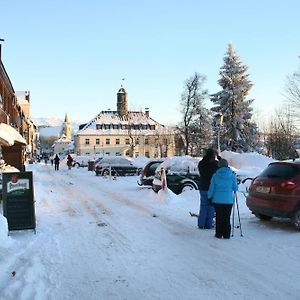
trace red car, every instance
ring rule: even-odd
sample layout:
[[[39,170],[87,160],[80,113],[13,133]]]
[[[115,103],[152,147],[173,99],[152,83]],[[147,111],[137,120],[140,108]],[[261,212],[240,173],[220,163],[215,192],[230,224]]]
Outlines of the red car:
[[[266,169],[262,173],[252,180],[246,202],[249,209],[259,218],[263,220],[269,220],[273,217],[290,218],[294,225],[300,230],[300,161],[297,162],[276,162],[270,163]]]

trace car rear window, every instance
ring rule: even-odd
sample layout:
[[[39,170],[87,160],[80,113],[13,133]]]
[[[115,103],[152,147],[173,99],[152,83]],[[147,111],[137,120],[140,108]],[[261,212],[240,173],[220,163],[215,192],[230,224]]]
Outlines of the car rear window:
[[[262,177],[275,178],[289,179],[294,177],[300,174],[300,172],[298,168],[289,165],[281,164],[271,164],[258,176]]]

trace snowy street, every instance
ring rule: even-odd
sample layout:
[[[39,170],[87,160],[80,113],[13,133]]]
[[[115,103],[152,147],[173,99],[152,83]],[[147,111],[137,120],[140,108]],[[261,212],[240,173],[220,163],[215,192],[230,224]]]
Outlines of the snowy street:
[[[214,230],[199,230],[196,225],[196,218],[190,217],[189,211],[198,213],[199,201],[198,191],[186,192],[178,196],[171,192],[155,194],[151,189],[139,187],[136,183],[137,177],[123,177],[116,180],[96,176],[85,168],[75,168],[69,171],[65,165],[57,172],[49,165],[36,164],[27,166],[27,170],[33,170],[34,191],[36,203],[37,235],[30,230],[11,232],[9,237],[2,238],[4,244],[0,246],[0,299],[13,300],[51,299],[56,300],[105,299],[171,299],[299,299],[300,292],[299,281],[300,242],[299,234],[289,222],[284,220],[274,220],[270,222],[263,222],[254,217],[245,205],[245,199],[242,193],[238,193],[242,227],[244,237],[240,237],[240,229],[236,228],[233,237],[229,240],[221,240],[214,238]]]

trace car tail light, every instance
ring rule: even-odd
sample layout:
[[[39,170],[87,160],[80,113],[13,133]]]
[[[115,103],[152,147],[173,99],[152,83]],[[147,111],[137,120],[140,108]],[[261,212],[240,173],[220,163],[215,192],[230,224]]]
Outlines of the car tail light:
[[[299,185],[291,181],[285,181],[281,183],[281,188],[288,190],[291,190],[297,187]]]
[[[146,178],[147,174],[147,168],[144,168],[143,170],[143,174]]]

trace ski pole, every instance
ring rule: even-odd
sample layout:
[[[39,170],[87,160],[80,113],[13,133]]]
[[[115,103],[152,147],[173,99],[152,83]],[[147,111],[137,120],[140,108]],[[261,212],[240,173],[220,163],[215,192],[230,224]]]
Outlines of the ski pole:
[[[239,224],[241,237],[243,237],[242,228],[241,223],[239,210],[238,201],[237,195],[235,192],[236,203],[238,215]]]
[[[234,234],[234,218],[235,208],[235,204],[234,206],[235,203],[234,204],[233,202],[233,206],[232,219],[232,235],[231,235],[233,238]],[[234,197],[234,203],[235,201],[235,199]]]

